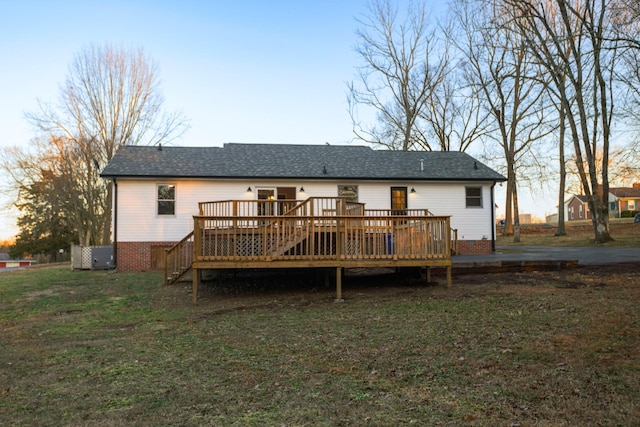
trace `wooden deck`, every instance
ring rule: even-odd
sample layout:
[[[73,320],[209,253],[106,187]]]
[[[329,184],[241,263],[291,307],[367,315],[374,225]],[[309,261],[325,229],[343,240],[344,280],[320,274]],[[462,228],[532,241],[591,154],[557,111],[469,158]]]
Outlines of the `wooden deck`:
[[[169,283],[190,269],[193,269],[193,303],[197,302],[201,271],[206,269],[336,267],[336,300],[342,300],[341,278],[342,269],[356,267],[445,267],[447,272],[447,285],[451,285],[451,273],[452,233],[448,216],[433,216],[426,209],[397,211],[383,210],[366,210],[363,204],[350,202],[342,197],[309,198],[304,201],[282,200],[221,201],[200,203],[200,215],[194,217],[194,230],[165,254],[165,282]]]

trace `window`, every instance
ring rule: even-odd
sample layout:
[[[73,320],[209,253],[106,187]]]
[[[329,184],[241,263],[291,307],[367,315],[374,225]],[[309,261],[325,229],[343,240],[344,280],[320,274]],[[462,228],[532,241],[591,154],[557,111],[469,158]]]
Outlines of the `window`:
[[[466,187],[466,208],[473,207],[482,207],[482,187]]]
[[[157,215],[175,215],[175,198],[176,190],[175,185],[169,184],[159,184],[157,187]]]
[[[632,200],[628,201],[628,210],[632,210],[630,211],[636,210],[636,205],[635,200]]]
[[[616,202],[611,202],[610,205],[610,210],[613,211],[617,211],[617,207]]]
[[[356,185],[338,185],[338,197],[346,197],[349,201],[354,202],[358,202],[358,186]]]
[[[269,216],[274,214],[274,200],[276,199],[275,194],[275,189],[271,188],[257,188],[258,208],[258,215],[263,216]]]

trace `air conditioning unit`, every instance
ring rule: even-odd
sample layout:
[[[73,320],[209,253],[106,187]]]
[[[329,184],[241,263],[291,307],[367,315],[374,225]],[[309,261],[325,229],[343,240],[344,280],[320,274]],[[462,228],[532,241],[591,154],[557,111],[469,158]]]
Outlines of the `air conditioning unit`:
[[[91,249],[91,270],[106,269],[110,269],[114,267],[113,256],[113,246],[92,246]]]

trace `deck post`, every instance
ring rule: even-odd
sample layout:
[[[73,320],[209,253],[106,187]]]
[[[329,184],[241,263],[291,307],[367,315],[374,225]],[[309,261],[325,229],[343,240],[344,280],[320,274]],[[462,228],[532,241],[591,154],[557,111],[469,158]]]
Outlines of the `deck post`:
[[[168,274],[169,274],[168,262],[168,258],[167,254],[169,249],[168,248],[164,248],[163,254],[164,270],[164,284],[165,286],[169,284],[169,278]]]
[[[429,284],[431,283],[431,269],[428,265],[426,268],[426,283]]]
[[[344,300],[342,297],[342,267],[337,267],[336,270],[336,297],[335,302],[344,302]]]
[[[451,265],[448,265],[446,268],[446,273],[447,287],[450,288],[452,283],[452,274],[451,276],[452,269]]]
[[[198,290],[199,284],[201,277],[201,270],[194,267],[192,270],[192,303],[193,305],[197,305],[198,299]]]

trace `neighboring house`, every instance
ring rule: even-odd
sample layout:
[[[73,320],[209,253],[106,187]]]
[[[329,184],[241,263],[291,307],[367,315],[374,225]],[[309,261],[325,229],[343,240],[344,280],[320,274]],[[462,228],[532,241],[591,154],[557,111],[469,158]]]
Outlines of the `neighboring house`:
[[[366,209],[385,209],[398,214],[414,209],[427,209],[431,215],[450,217],[450,228],[457,229],[458,253],[489,253],[494,250],[495,234],[494,185],[498,182],[506,181],[505,177],[463,152],[412,152],[376,150],[363,146],[248,144],[229,143],[221,147],[170,147],[122,146],[102,172],[102,177],[113,181],[113,231],[114,251],[118,270],[139,270],[159,268],[166,247],[178,242],[195,229],[193,216],[199,214],[199,202],[227,200],[303,200],[313,197],[346,197],[350,200],[365,204]]]
[[[0,269],[5,269],[23,267],[29,267],[35,261],[31,260],[12,260],[8,253],[0,253]]]
[[[622,188],[618,187],[609,189],[609,213],[611,217],[620,218],[625,216],[632,217],[635,213],[640,211],[640,183],[634,183],[632,188]],[[627,214],[624,212],[630,212]]]
[[[588,207],[588,201],[587,196],[583,195],[573,195],[567,203],[567,208],[565,221],[586,220],[591,219],[591,215],[590,211]]]
[[[628,217],[632,217],[635,213],[640,211],[640,183],[634,183],[633,187],[617,187],[609,188],[609,194],[608,198],[609,206],[609,216],[615,218]],[[591,213],[588,206],[588,200],[586,195],[574,195],[566,204],[566,221],[591,219]]]

